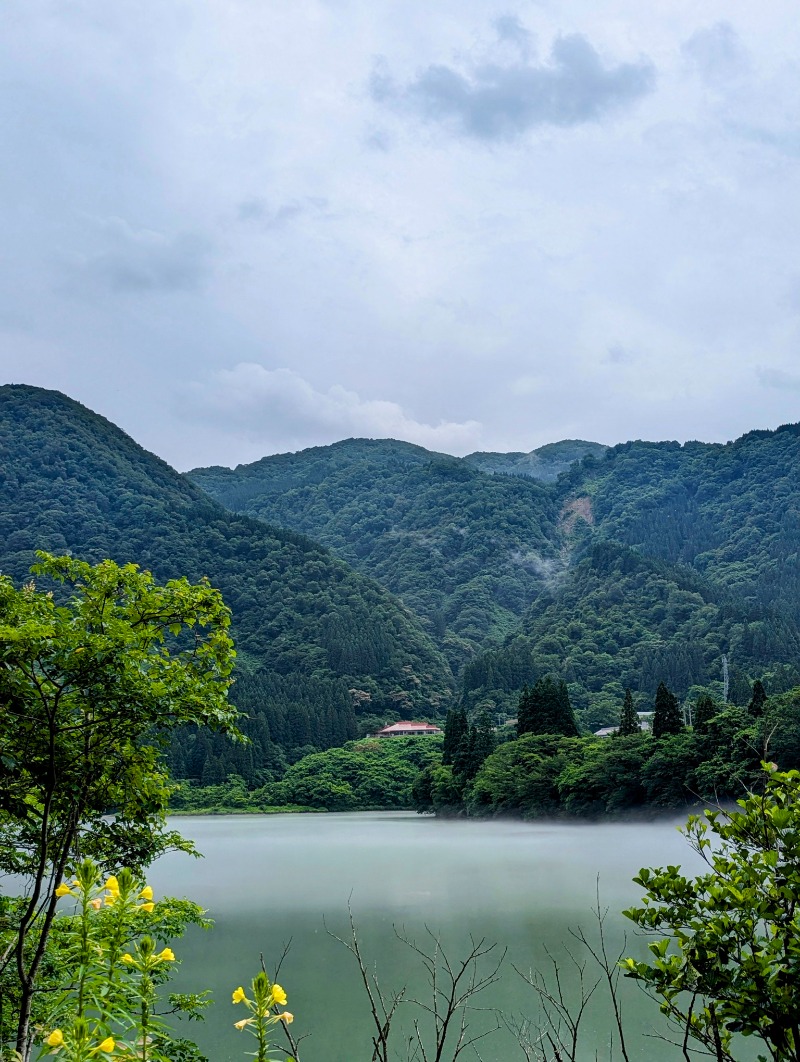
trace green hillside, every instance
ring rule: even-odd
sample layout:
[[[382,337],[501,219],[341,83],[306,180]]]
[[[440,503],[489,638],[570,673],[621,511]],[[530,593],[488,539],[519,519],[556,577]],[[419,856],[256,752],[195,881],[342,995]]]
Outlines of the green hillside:
[[[207,575],[231,608],[240,665],[233,699],[253,716],[244,726],[255,742],[251,748],[214,746],[209,738],[189,739],[173,753],[180,773],[214,782],[233,769],[257,780],[263,765],[280,759],[277,742],[294,755],[342,743],[370,726],[374,718],[389,719],[408,714],[441,715],[452,690],[451,670],[415,618],[386,591],[304,536],[231,513],[107,421],[59,393],[26,386],[0,386],[0,500],[0,567],[16,579],[25,579],[37,547],[57,553],[69,551],[92,562],[106,556],[147,566],[159,580],[185,574],[191,581]]]
[[[694,687],[705,687],[722,700],[722,654],[729,660],[729,700],[746,705],[754,678],[762,678],[772,692],[782,692],[800,683],[800,631],[791,619],[778,613],[756,619],[690,569],[669,565],[620,544],[588,538],[557,588],[541,592],[521,624],[520,631],[501,650],[482,655],[464,669],[463,683],[466,706],[477,709],[485,707],[513,715],[520,686],[530,677],[554,672],[567,682],[578,719],[590,730],[616,723],[626,686],[635,691],[639,710],[650,710],[657,685],[663,681],[683,698]]]
[[[395,592],[424,617],[463,676],[464,705],[513,716],[520,686],[549,671],[566,679],[582,725],[591,729],[615,721],[625,686],[637,691],[639,706],[645,709],[661,680],[683,697],[694,687],[707,687],[722,696],[722,656],[728,659],[731,699],[746,703],[753,679],[765,678],[772,693],[789,689],[800,677],[800,428],[790,425],[773,432],[753,432],[728,445],[631,442],[611,448],[571,440],[525,454],[474,454],[460,461],[393,441],[354,440],[228,469],[197,470],[189,476],[226,505],[311,534]],[[554,483],[540,483],[526,477],[535,459],[566,469]]]
[[[575,462],[588,455],[599,458],[605,454],[607,447],[600,444],[581,440],[563,440],[559,442],[544,445],[528,453],[516,452],[509,453],[477,452],[466,456],[463,461],[479,470],[491,473],[532,477],[543,482],[552,483]]]
[[[800,425],[786,425],[774,431],[753,431],[726,445],[631,442],[610,449],[602,460],[582,462],[569,473],[562,489],[589,499],[595,532],[672,563],[688,564],[757,617],[760,610],[783,609],[800,622]]]
[[[306,534],[325,544],[363,573],[381,582],[427,622],[428,628],[456,669],[481,649],[499,644],[516,629],[519,619],[559,567],[558,504],[554,491],[528,478],[486,475],[461,460],[398,441],[361,439],[268,458],[233,470],[216,467],[191,471],[188,477],[227,507]]]

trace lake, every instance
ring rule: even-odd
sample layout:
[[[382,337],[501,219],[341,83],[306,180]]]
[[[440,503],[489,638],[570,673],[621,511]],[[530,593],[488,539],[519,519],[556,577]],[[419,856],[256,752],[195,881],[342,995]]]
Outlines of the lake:
[[[569,932],[579,926],[595,936],[594,908],[598,876],[602,906],[609,908],[607,928],[612,948],[620,947],[627,928],[629,954],[644,954],[645,944],[619,912],[639,900],[642,892],[630,879],[642,867],[675,863],[697,872],[703,865],[672,822],[595,824],[535,823],[433,819],[406,812],[174,818],[171,823],[198,844],[203,860],[176,854],[163,857],[148,875],[158,895],[187,896],[207,908],[216,925],[210,933],[192,932],[174,948],[183,965],[177,980],[182,992],[212,988],[216,1002],[205,1024],[187,1026],[185,1034],[198,1041],[213,1062],[244,1059],[253,1046],[248,1035],[232,1028],[245,1011],[230,1004],[232,989],[250,982],[262,954],[270,973],[289,940],[291,946],[280,973],[296,1035],[308,1034],[301,1047],[301,1062],[370,1062],[371,1017],[354,958],[330,934],[348,938],[348,902],[353,912],[364,957],[375,969],[387,995],[406,986],[407,995],[428,1003],[431,997],[419,957],[396,937],[398,932],[428,948],[436,937],[454,962],[467,955],[471,938],[498,944],[492,956],[509,949],[498,980],[474,1001],[488,1010],[471,1015],[471,1030],[538,1015],[537,997],[521,976],[533,968],[552,973],[551,957],[560,965],[568,993],[577,998],[575,970],[565,949],[568,945],[580,962],[586,958]],[[624,1008],[632,1030],[630,1058],[656,1062],[677,1057],[676,1050],[651,1036],[667,1031],[655,1005],[633,983],[623,981]],[[610,1041],[612,1021],[606,996],[598,988],[588,1012],[581,1059],[620,1059]],[[506,1028],[478,1044],[483,1062],[505,1062],[524,1057]],[[404,1003],[399,1012],[407,1036],[412,1034],[414,1017],[425,1018],[419,1009]],[[406,1059],[403,1038],[398,1033],[394,1057]],[[590,959],[585,975],[590,986],[597,977]]]

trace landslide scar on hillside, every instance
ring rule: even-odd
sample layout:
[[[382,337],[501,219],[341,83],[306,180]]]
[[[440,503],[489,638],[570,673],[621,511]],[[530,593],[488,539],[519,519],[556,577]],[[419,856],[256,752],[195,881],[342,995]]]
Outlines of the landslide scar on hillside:
[[[562,508],[559,518],[559,528],[563,535],[567,536],[571,535],[578,520],[582,518],[589,526],[594,524],[591,500],[587,495],[567,500]]]

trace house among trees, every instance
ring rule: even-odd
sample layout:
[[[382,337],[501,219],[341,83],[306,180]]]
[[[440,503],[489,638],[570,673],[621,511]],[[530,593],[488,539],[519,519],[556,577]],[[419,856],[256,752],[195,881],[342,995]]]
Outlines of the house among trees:
[[[445,732],[440,728],[436,726],[425,722],[409,721],[401,721],[384,726],[372,736],[377,737],[411,736],[426,735],[441,735]]]
[[[650,711],[640,712],[635,713],[638,719],[640,731],[650,731],[652,726],[652,718],[654,713]],[[603,728],[594,732],[594,736],[599,737],[607,737],[617,735],[620,729],[619,725]]]

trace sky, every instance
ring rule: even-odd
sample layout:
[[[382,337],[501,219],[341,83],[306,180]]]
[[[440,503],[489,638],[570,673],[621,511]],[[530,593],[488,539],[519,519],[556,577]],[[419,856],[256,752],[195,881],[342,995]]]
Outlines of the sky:
[[[237,463],[350,437],[393,437],[457,455],[479,450],[524,451],[568,437],[612,444],[632,438],[726,441],[748,431],[800,420],[800,26],[794,0],[719,0],[482,2],[449,0],[3,0],[0,16],[0,232],[0,379],[59,389],[113,421],[176,468]]]

